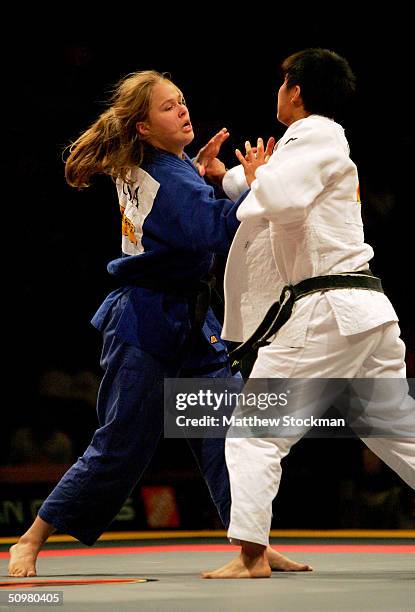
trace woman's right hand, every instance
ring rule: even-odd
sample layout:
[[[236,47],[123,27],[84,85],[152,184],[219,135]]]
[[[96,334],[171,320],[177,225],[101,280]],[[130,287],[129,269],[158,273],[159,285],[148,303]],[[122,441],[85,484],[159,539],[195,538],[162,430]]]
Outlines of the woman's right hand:
[[[222,185],[222,181],[225,174],[227,170],[224,163],[217,158],[213,158],[205,169],[205,178],[214,183],[220,186]]]
[[[229,137],[228,129],[224,128],[214,135],[205,146],[201,148],[196,157],[194,162],[199,172],[200,176],[204,176],[206,174],[206,170],[217,156],[224,141]]]

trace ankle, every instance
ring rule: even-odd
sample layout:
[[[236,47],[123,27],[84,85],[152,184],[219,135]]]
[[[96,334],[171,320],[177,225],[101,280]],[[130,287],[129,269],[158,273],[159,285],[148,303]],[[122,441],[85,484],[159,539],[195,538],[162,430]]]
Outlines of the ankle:
[[[38,533],[29,530],[29,531],[22,535],[19,539],[17,543],[34,548],[39,550],[48,538],[50,534],[46,533]]]
[[[34,536],[30,534],[23,534],[18,540],[16,544],[21,545],[28,546],[36,548],[41,546],[41,542]]]
[[[18,543],[40,549],[46,541],[56,530],[52,524],[48,523],[39,517],[37,517],[29,529],[20,537]]]
[[[253,559],[254,558],[265,557],[266,551],[266,547],[262,545],[256,543],[244,541],[242,544],[242,548],[241,553],[245,558],[249,559],[249,558]]]

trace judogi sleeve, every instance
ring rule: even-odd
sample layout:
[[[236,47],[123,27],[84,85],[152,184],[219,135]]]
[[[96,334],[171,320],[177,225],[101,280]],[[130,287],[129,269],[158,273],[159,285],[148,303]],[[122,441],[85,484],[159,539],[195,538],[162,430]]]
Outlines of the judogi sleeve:
[[[151,223],[160,225],[156,228],[158,235],[163,234],[166,242],[177,249],[198,252],[213,252],[227,254],[231,243],[239,224],[236,214],[239,205],[246,195],[246,193],[234,203],[227,198],[217,199],[214,194],[214,190],[198,177],[185,177],[178,180],[175,176],[171,176],[168,184],[162,184],[158,193],[158,215],[152,214]],[[150,224],[147,229],[151,231]]]
[[[307,215],[307,210],[335,176],[344,171],[346,160],[350,163],[344,144],[337,139],[334,131],[325,126],[310,124],[305,120],[296,127],[295,124],[288,130],[267,164],[259,167],[256,172],[256,177],[251,186],[251,191],[239,208],[237,215],[240,220],[256,217],[262,217],[281,223],[289,223],[303,219]]]
[[[226,194],[231,200],[236,201],[240,198],[243,193],[249,189],[249,187],[246,181],[244,170],[242,165],[238,165],[228,170],[223,178],[222,185],[223,190]]]

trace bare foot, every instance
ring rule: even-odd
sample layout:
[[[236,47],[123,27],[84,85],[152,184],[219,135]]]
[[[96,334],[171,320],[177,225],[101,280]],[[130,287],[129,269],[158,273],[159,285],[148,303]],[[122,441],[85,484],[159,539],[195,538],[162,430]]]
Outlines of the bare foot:
[[[266,555],[267,559],[272,571],[286,571],[290,572],[299,571],[313,571],[313,569],[310,565],[306,564],[302,564],[291,560],[275,550],[271,546],[267,546],[266,551]]]
[[[19,542],[12,546],[9,551],[10,557],[8,572],[8,576],[19,577],[32,577],[37,575],[35,565],[39,550],[37,545],[31,542],[22,542],[20,539]]]
[[[264,553],[256,557],[249,557],[242,552],[239,556],[220,568],[211,572],[206,572],[202,573],[202,578],[215,579],[229,579],[252,578],[269,578],[271,575],[271,569]]]

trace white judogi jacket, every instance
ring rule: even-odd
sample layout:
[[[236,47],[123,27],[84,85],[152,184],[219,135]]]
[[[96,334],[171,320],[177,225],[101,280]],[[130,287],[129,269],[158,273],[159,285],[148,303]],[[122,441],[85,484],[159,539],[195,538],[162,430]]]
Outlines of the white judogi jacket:
[[[225,272],[225,318],[222,337],[235,341],[245,341],[259,324],[270,305],[278,299],[282,287],[311,277],[342,272],[350,272],[365,269],[375,253],[364,240],[357,168],[349,156],[349,147],[342,127],[330,119],[315,114],[295,122],[288,128],[267,164],[258,168],[250,192],[238,209],[237,216],[241,222],[231,247]],[[374,291],[355,289],[341,289],[324,293],[332,308],[341,335],[349,335],[369,330],[389,321],[398,321],[397,316],[390,302],[384,294]],[[322,296],[319,292],[301,299],[295,303],[292,316],[278,333],[278,343],[286,346],[299,347],[304,346],[308,323],[314,306]],[[222,186],[230,198],[235,199],[247,188],[242,165],[227,172]]]

